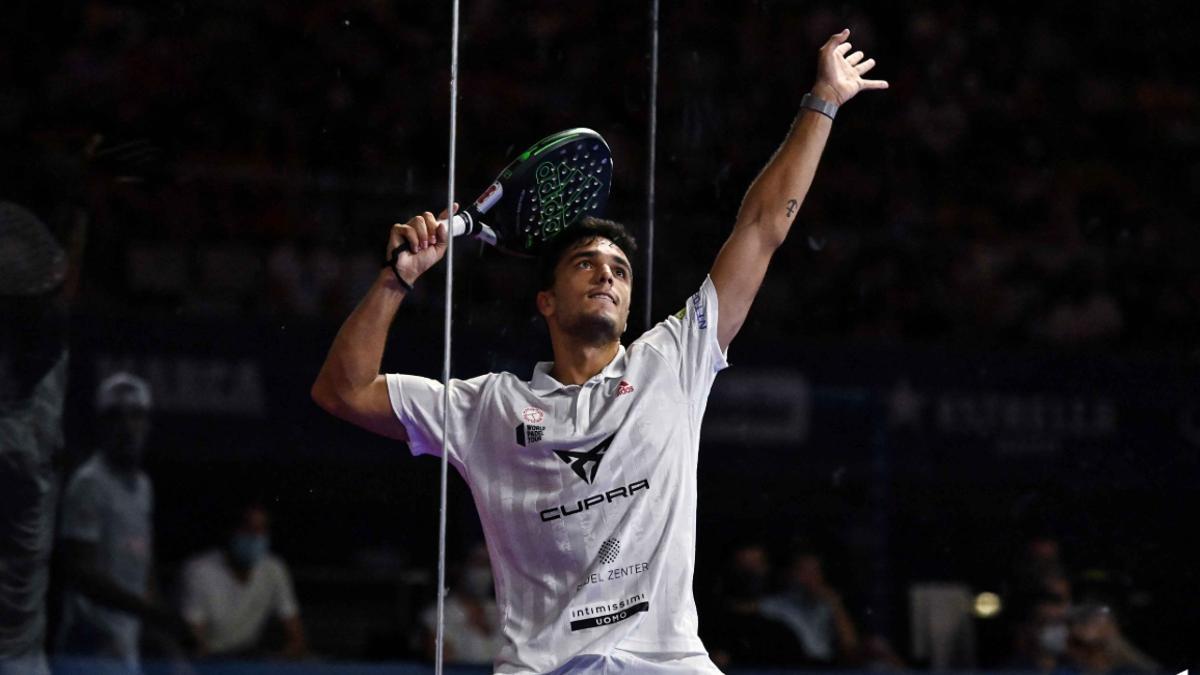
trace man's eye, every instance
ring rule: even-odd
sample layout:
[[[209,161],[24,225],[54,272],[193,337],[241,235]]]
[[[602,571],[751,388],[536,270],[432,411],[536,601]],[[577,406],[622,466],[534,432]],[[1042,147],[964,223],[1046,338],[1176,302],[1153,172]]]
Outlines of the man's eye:
[[[590,269],[592,264],[588,261],[580,261],[578,264],[579,268],[584,269]]]
[[[627,272],[622,269],[618,269],[615,271],[615,275],[619,277],[624,278],[627,276]]]

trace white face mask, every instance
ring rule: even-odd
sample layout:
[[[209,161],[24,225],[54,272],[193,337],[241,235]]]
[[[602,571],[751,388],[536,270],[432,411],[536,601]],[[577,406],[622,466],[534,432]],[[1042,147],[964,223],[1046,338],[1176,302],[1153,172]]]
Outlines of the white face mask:
[[[1068,633],[1068,626],[1064,623],[1053,623],[1042,627],[1039,631],[1038,636],[1038,642],[1041,649],[1048,654],[1059,655],[1065,652],[1067,643]]]

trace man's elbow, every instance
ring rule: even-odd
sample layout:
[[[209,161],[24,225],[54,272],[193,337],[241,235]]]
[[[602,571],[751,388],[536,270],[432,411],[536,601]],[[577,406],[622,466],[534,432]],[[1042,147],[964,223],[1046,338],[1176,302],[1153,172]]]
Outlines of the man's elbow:
[[[338,393],[335,388],[331,386],[322,378],[318,378],[314,383],[310,391],[310,395],[313,401],[321,408],[329,413],[340,417],[345,404],[343,399]]]

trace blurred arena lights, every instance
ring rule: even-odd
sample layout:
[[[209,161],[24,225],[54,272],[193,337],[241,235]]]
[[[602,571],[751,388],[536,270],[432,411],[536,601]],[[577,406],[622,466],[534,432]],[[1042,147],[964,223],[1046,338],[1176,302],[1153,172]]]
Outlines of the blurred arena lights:
[[[995,593],[986,591],[980,593],[975,597],[974,604],[974,612],[977,618],[988,619],[993,618],[1001,612],[1002,608],[1002,603],[1000,597]]]

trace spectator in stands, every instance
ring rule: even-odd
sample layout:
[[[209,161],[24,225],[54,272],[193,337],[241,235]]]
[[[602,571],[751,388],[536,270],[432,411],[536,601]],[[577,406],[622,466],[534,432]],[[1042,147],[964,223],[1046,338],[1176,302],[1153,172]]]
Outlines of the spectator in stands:
[[[242,657],[272,654],[291,659],[305,657],[308,652],[294,589],[285,562],[270,553],[270,518],[264,506],[251,503],[241,510],[231,527],[228,540],[223,547],[206,551],[186,562],[183,574],[183,615],[191,626],[200,645],[200,655],[222,657]],[[275,653],[263,639],[271,619],[279,620],[283,634],[283,647]]]
[[[701,627],[702,638],[709,650],[712,660],[721,668],[751,666],[789,666],[810,665],[799,642],[787,625],[762,613],[761,604],[767,592],[771,576],[771,562],[766,548],[756,541],[736,546],[731,553],[725,577],[722,581],[721,606],[719,611],[711,613]]]
[[[150,426],[151,392],[145,380],[124,372],[107,377],[98,388],[96,407],[100,416],[100,449],[73,474],[65,493],[62,506],[59,553],[65,578],[64,608],[59,637],[59,651],[73,655],[111,659],[135,671],[139,660],[139,643],[143,626],[163,630],[186,645],[192,634],[183,619],[159,601],[153,584],[152,490],[149,478],[140,468]]]
[[[784,588],[782,592],[765,598],[760,605],[761,614],[787,625],[801,646],[808,661],[815,664],[855,664],[859,655],[859,640],[858,633],[843,603],[840,595],[827,581],[824,575],[821,558],[814,550],[800,549],[793,554],[784,575]]]
[[[1069,631],[1068,621],[1070,606],[1068,599],[1059,593],[1040,592],[1030,596],[1024,618],[1018,627],[1014,647],[1014,659],[1010,665],[1013,670],[1036,671],[1048,673],[1060,667],[1066,650]]]
[[[458,583],[451,587],[445,601],[444,658],[447,663],[470,664],[491,664],[500,647],[499,614],[494,598],[493,580],[486,547],[479,543],[470,550],[466,563],[457,575]],[[427,657],[432,658],[436,647],[436,606],[430,606],[422,612],[421,620],[424,631],[424,646]]]
[[[1013,571],[1013,592],[1016,597],[1029,597],[1034,598],[1047,594],[1056,595],[1062,598],[1065,603],[1070,604],[1072,600],[1072,586],[1062,559],[1060,544],[1056,538],[1048,535],[1039,535],[1031,538],[1026,542],[1025,548]]]
[[[1069,630],[1067,640],[1064,673],[1085,673],[1089,675],[1117,675],[1127,673],[1143,673],[1158,672],[1162,669],[1158,664],[1132,646],[1122,635],[1114,614],[1108,606],[1095,604],[1085,604],[1072,611],[1069,620]]]

